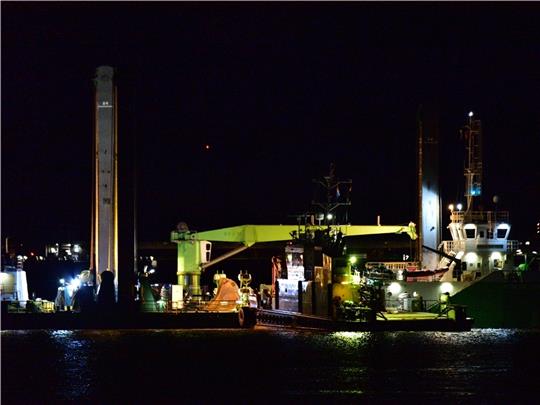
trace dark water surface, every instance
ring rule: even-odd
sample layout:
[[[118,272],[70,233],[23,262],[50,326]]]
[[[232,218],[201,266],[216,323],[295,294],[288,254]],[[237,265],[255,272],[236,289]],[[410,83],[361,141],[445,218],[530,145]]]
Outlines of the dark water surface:
[[[1,335],[2,373],[2,404],[25,403],[96,403],[100,404],[135,403],[155,404],[172,403],[234,403],[238,404],[281,403],[412,403],[540,403],[540,331],[486,329],[463,333],[423,332],[344,332],[328,333],[258,327],[254,330],[141,330],[71,331],[3,331]]]

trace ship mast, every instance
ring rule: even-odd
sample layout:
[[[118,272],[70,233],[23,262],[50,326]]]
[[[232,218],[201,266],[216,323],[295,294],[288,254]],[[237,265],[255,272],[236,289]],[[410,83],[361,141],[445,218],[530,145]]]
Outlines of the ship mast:
[[[331,163],[329,174],[321,179],[313,179],[313,182],[317,184],[322,190],[326,201],[320,201],[318,197],[311,202],[313,206],[322,209],[322,217],[316,218],[320,221],[323,220],[325,225],[344,224],[349,223],[348,208],[351,204],[352,180],[338,180],[335,173],[335,165]]]
[[[474,116],[473,112],[468,113],[468,122],[466,126],[462,128],[461,133],[465,140],[467,155],[464,171],[465,179],[465,195],[467,203],[466,214],[473,210],[473,198],[481,195],[482,183],[482,169],[483,165],[482,161],[481,134],[481,120],[473,118]]]

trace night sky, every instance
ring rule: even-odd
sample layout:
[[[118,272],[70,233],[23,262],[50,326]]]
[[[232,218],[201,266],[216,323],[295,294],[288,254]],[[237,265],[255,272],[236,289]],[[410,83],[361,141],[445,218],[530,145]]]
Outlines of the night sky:
[[[374,223],[380,214],[383,224],[407,223],[416,217],[416,118],[420,103],[436,109],[439,115],[442,205],[463,200],[463,146],[458,133],[471,109],[483,122],[485,150],[484,189],[487,209],[494,194],[500,197],[499,209],[510,209],[514,226],[511,239],[532,237],[540,212],[540,5],[507,3],[478,4],[284,3],[8,3],[2,1],[2,235],[37,244],[90,238],[93,116],[93,78],[96,67],[109,64],[117,69],[120,110],[120,129],[136,139],[138,236],[143,241],[165,240],[180,220],[197,230],[251,223],[295,223],[294,215],[310,210],[313,178],[323,176],[334,161],[338,177],[353,179],[351,219],[354,224]]]

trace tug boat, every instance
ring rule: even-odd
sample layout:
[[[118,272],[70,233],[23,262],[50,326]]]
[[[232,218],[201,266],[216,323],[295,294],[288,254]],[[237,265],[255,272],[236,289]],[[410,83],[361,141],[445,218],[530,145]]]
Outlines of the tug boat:
[[[274,281],[272,309],[258,310],[257,321],[262,324],[319,328],[333,330],[377,331],[382,330],[416,330],[463,331],[470,330],[473,320],[467,317],[464,307],[425,300],[419,295],[394,290],[396,274],[383,263],[370,263],[364,268],[358,265],[356,256],[347,254],[345,240],[353,234],[345,230],[351,226],[328,223],[338,217],[347,218],[347,215],[335,215],[336,209],[347,205],[332,197],[342,195],[335,191],[341,182],[334,178],[332,169],[330,175],[318,182],[326,187],[323,193],[328,199],[325,203],[316,203],[326,214],[308,214],[303,216],[305,222],[293,236],[285,249],[285,260],[274,268]],[[383,227],[379,224],[365,227],[366,231],[357,234],[403,233],[404,229],[397,226]],[[417,238],[415,224],[409,223],[409,235],[413,240]],[[314,225],[314,218],[327,221],[325,225]],[[407,270],[406,266],[402,263],[402,270]]]

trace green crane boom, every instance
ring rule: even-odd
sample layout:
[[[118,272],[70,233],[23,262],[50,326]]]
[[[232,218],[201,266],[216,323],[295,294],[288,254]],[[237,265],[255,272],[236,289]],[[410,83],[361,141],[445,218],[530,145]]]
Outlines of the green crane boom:
[[[177,231],[171,231],[171,241],[178,244],[177,270],[178,284],[183,286],[184,291],[188,290],[194,295],[200,295],[200,275],[203,270],[244,250],[256,243],[263,242],[284,241],[293,239],[293,233],[299,230],[298,225],[243,225],[201,232]],[[330,225],[331,231],[340,232],[346,237],[364,235],[407,233],[412,239],[416,239],[415,224],[411,222],[408,226],[396,225],[385,226],[369,225]],[[213,260],[210,259],[211,247],[210,241],[240,243],[244,245]],[[326,225],[312,228],[327,229]]]

